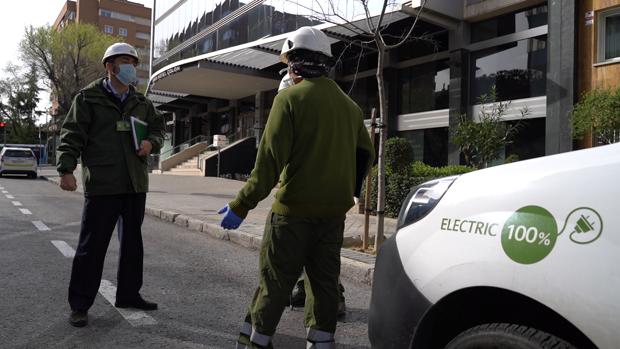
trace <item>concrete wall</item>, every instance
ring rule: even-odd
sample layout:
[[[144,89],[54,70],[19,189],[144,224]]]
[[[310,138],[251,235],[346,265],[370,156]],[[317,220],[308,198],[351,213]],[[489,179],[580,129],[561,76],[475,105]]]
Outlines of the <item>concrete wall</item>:
[[[544,0],[525,0],[527,1],[519,0],[465,0],[464,18],[468,21],[477,21],[512,12],[522,8],[532,6],[544,2]]]

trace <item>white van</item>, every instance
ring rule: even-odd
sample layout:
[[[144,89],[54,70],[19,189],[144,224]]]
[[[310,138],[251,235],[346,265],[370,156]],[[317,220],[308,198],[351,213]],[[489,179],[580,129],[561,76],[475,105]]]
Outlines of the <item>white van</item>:
[[[472,348],[585,348],[620,349],[620,143],[508,164],[426,183],[413,189],[403,204],[398,221],[397,232],[382,245],[376,261],[369,318],[369,336],[373,348]]]
[[[37,160],[32,150],[28,148],[8,147],[4,147],[0,152],[0,176],[7,174],[24,174],[31,178],[37,178]]]

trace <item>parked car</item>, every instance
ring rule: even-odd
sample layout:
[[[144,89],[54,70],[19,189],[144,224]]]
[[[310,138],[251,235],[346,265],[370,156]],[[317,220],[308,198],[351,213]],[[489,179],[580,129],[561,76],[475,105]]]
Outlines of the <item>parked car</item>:
[[[37,178],[37,160],[32,150],[28,148],[4,147],[0,152],[0,176],[7,174],[24,174],[31,178]]]
[[[620,349],[620,151],[620,143],[508,164],[429,182],[413,188],[401,208],[396,233],[383,244],[377,256],[369,314],[369,336],[373,348],[508,348],[589,348]]]

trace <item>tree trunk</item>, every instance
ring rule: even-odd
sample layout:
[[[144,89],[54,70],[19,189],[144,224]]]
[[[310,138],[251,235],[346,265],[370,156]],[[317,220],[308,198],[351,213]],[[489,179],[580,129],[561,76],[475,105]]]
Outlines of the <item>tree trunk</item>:
[[[385,47],[379,38],[375,39],[378,50],[378,55],[377,70],[376,74],[379,100],[380,122],[379,129],[380,133],[378,155],[378,170],[377,193],[377,232],[375,236],[375,252],[378,252],[380,246],[384,239],[384,225],[385,197],[386,193],[385,186],[385,143],[387,136],[387,101],[385,95],[385,88],[384,84],[383,71],[385,56]]]

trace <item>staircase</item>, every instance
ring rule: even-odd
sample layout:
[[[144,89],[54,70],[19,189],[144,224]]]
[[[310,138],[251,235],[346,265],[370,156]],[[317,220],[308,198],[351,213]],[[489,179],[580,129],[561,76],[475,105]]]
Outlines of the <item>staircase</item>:
[[[202,172],[198,166],[198,159],[200,155],[191,158],[173,168],[168,171],[162,172],[165,174],[174,175],[197,176],[202,176]]]

